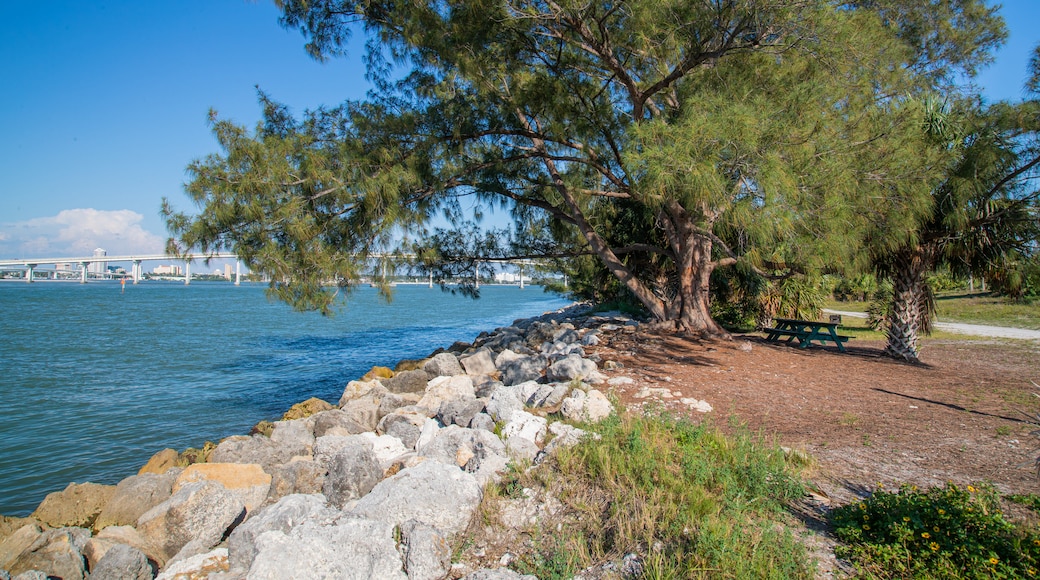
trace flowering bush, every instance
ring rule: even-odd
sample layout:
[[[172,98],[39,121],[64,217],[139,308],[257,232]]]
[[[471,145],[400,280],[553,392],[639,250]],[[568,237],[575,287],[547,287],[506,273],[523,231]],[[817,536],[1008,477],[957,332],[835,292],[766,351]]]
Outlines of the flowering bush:
[[[866,576],[881,578],[1028,578],[1040,575],[1040,530],[1012,524],[1005,519],[999,507],[999,495],[990,485],[960,487],[948,484],[922,491],[913,486],[904,486],[896,493],[878,490],[867,500],[838,508],[832,512],[831,519],[836,535],[844,543],[836,548],[837,555],[852,560]]]

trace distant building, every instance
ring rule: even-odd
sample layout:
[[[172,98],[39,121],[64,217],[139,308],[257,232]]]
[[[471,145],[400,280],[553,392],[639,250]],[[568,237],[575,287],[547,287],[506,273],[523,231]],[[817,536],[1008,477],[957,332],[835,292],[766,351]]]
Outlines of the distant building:
[[[92,273],[97,274],[103,274],[107,272],[107,262],[103,261],[95,261],[90,263],[88,270]],[[96,248],[93,253],[94,258],[106,257],[107,251],[101,248]]]
[[[68,271],[73,271],[78,270],[78,265],[74,266],[73,264],[69,263],[56,263],[55,266],[55,271],[63,272]]]
[[[225,264],[224,266],[224,270],[223,275],[226,280],[232,280],[232,268],[230,264]]]
[[[183,272],[181,267],[176,265],[160,265],[153,268],[152,273],[156,275],[177,276],[182,276]]]

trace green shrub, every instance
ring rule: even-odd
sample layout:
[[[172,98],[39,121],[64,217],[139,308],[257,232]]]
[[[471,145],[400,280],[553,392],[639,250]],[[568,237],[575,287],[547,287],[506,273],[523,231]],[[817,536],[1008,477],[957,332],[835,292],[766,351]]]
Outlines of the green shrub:
[[[999,507],[999,495],[988,485],[960,487],[948,484],[926,490],[905,486],[895,493],[878,490],[867,500],[835,509],[831,516],[835,534],[844,543],[835,549],[836,555],[852,560],[868,578],[1029,578],[1040,572],[1040,534],[1037,530],[1014,525],[1005,519]]]

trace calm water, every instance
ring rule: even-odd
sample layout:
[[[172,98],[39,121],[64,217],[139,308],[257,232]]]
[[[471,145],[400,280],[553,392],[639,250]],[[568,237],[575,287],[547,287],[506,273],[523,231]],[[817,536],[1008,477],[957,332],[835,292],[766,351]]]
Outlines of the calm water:
[[[420,286],[399,286],[389,306],[370,287],[357,290],[346,307],[333,318],[292,312],[286,305],[267,301],[261,285],[146,283],[120,291],[119,283],[37,283],[5,282],[0,284],[0,515],[26,515],[49,493],[64,488],[69,481],[113,484],[133,473],[155,452],[166,447],[180,449],[248,431],[259,420],[279,417],[292,404],[314,396],[336,403],[346,383],[362,375],[374,364],[391,366],[401,359],[422,357],[457,340],[471,341],[480,332],[566,305],[566,301],[539,288],[483,287],[481,299],[476,301]]]

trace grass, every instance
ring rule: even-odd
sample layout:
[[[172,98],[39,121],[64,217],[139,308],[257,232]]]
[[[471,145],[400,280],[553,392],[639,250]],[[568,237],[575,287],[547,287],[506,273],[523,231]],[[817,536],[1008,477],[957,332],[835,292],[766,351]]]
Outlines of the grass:
[[[938,321],[1011,327],[1040,330],[1040,304],[1019,303],[1011,302],[1004,298],[982,293],[953,292],[941,294],[936,299]],[[833,310],[857,312],[866,312],[870,302],[843,302],[829,300],[824,303],[824,308]]]
[[[601,436],[559,453],[553,461],[524,474],[519,483],[514,478],[496,495],[507,496],[518,486],[543,490],[562,501],[565,513],[528,532],[533,546],[514,563],[515,570],[545,579],[568,578],[589,567],[610,561],[618,570],[635,560],[642,578],[812,578],[814,564],[790,527],[794,518],[787,512],[787,504],[805,491],[797,473],[805,461],[740,428],[730,437],[714,427],[664,415],[635,418],[612,418],[592,428]]]

